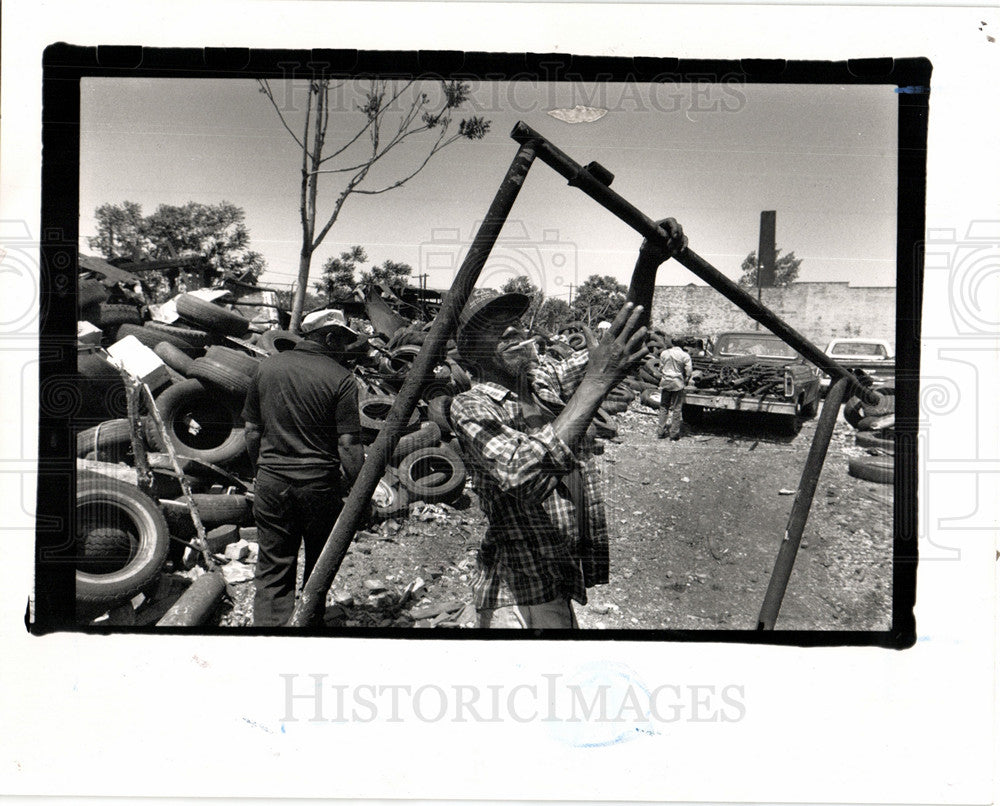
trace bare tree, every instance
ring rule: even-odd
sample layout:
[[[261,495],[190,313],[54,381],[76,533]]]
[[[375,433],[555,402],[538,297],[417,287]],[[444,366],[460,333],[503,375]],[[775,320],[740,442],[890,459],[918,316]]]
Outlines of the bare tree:
[[[440,82],[441,97],[435,104],[414,80],[398,81],[375,79],[368,81],[356,110],[362,117],[356,132],[324,154],[331,109],[331,92],[343,87],[327,79],[309,81],[304,119],[293,129],[293,121],[279,105],[267,80],[258,80],[260,91],[271,103],[285,129],[301,150],[300,212],[302,232],[298,279],[292,302],[291,329],[297,329],[300,323],[312,257],[338,218],[345,202],[352,194],[377,195],[401,187],[425,168],[433,156],[459,139],[476,140],[483,138],[489,129],[490,122],[475,116],[460,120],[457,130],[451,127],[453,113],[469,100],[469,85],[456,81]],[[415,160],[394,167],[398,179],[374,183],[370,171],[404,142],[425,133],[430,133]],[[343,181],[328,215],[317,217],[320,176],[339,176]],[[410,159],[399,150],[397,162]]]

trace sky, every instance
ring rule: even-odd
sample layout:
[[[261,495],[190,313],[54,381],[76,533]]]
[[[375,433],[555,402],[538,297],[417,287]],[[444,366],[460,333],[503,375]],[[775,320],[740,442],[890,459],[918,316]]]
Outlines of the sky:
[[[314,257],[310,281],[318,279],[323,261],[358,243],[376,264],[388,259],[409,263],[431,288],[447,288],[517,148],[508,133],[522,119],[581,164],[597,160],[616,176],[612,187],[652,218],[675,217],[685,229],[692,249],[734,280],[744,257],[757,247],[760,211],[776,210],[778,248],[803,259],[799,281],[840,281],[867,287],[895,284],[897,99],[891,86],[709,84],[660,85],[476,81],[465,114],[479,114],[492,122],[483,141],[458,141],[439,154],[406,186],[380,195],[352,196]],[[300,245],[299,190],[301,153],[256,83],[248,80],[123,79],[87,78],[81,87],[80,251],[93,253],[85,238],[96,233],[95,208],[104,203],[138,202],[148,214],[160,204],[232,202],[245,210],[253,248],[269,263],[261,281],[278,288],[289,288],[296,277]],[[496,287],[513,274],[525,274],[548,294],[568,298],[572,288],[596,272],[628,282],[641,237],[539,161],[529,175],[479,285]],[[360,126],[361,81],[349,80],[335,94],[328,143],[349,138]],[[370,177],[374,188],[394,180],[418,165],[427,141],[414,137]],[[302,83],[279,82],[272,85],[294,131],[300,130],[305,92]],[[702,283],[673,260],[659,269],[659,285]],[[592,122],[566,122],[548,113],[579,106],[605,113]],[[321,218],[339,192],[338,173],[324,178],[318,199]],[[413,89],[437,95],[437,85],[430,83]]]

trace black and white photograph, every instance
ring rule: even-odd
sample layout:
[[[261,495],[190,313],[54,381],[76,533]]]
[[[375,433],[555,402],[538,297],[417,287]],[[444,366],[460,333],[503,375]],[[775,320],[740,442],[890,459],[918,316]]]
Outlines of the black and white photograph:
[[[252,78],[83,77],[80,82],[79,393],[69,413],[77,449],[75,623],[108,626],[587,630],[792,630],[888,632],[892,622],[899,106],[898,82],[827,84],[764,83],[705,64],[696,80],[659,78],[594,81],[545,62],[537,77],[507,81],[422,77],[325,74]],[[405,64],[405,54],[381,53],[379,64]]]
[[[987,714],[995,679],[995,567],[996,381],[998,200],[984,188],[996,120],[970,83],[995,52],[995,14],[979,9],[846,9],[574,4],[261,2],[208,9],[155,3],[135,14],[94,16],[53,0],[45,24],[28,35],[21,2],[5,8],[0,289],[12,305],[0,320],[8,406],[0,446],[10,556],[0,567],[5,643],[18,663],[4,666],[3,790],[16,794],[756,802],[986,802],[996,783]],[[522,750],[515,775],[494,757],[498,747]],[[772,773],[759,760],[767,748],[784,758]],[[97,774],[113,756],[120,774]]]

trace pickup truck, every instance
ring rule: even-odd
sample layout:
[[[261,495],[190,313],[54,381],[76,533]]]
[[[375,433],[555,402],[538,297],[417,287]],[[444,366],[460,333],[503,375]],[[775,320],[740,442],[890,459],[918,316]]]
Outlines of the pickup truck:
[[[873,387],[893,386],[895,379],[895,361],[893,351],[888,341],[882,339],[862,338],[838,338],[830,341],[824,352],[853,373],[867,375],[873,382]],[[828,375],[821,373],[820,378],[821,392],[825,395],[829,388],[831,381]]]
[[[799,354],[776,335],[763,332],[730,332],[720,334],[709,357],[693,359],[693,375],[686,391],[683,417],[686,422],[697,424],[709,410],[719,410],[768,413],[780,418],[780,424],[789,432],[796,433],[802,417],[809,418],[816,416],[820,395],[819,378],[814,368]]]

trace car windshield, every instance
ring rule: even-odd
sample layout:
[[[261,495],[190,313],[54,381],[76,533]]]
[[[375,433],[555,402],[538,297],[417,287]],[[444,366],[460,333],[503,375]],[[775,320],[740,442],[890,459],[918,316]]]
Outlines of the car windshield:
[[[881,344],[872,342],[856,342],[854,343],[839,343],[834,345],[830,351],[830,355],[850,355],[867,356],[875,358],[887,358],[887,352],[885,346]]]
[[[716,349],[719,354],[728,355],[749,355],[795,359],[798,355],[795,350],[775,335],[763,334],[727,334],[720,337]]]

